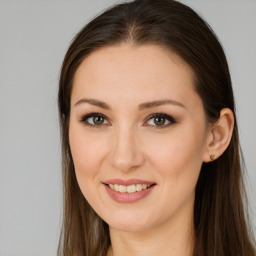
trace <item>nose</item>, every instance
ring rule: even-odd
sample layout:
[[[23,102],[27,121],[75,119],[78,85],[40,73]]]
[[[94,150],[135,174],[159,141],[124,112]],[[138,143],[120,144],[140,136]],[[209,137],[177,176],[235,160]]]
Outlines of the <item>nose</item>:
[[[144,164],[144,156],[143,154],[141,145],[139,143],[139,137],[137,133],[131,129],[123,129],[119,128],[119,130],[115,133],[114,138],[111,144],[112,144],[112,148],[110,156],[111,160],[111,164],[114,168],[123,172],[128,172],[134,170]]]

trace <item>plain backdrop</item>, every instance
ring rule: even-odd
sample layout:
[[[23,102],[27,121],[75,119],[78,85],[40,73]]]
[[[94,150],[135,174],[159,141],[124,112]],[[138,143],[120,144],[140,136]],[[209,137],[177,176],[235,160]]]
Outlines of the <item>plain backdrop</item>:
[[[117,2],[113,0],[65,0],[54,1],[50,0],[39,1],[31,0],[0,0],[0,256],[54,256],[56,253],[61,222],[62,188],[61,190],[60,143],[57,109],[57,90],[60,67],[65,53],[71,40],[80,29],[93,17],[105,8]],[[256,141],[256,99],[256,0],[237,1],[233,0],[188,0],[182,2],[186,3],[193,8],[207,20],[220,39],[226,52],[230,67],[237,106],[241,140],[248,171],[247,186],[249,194],[254,231],[256,222],[256,173],[255,169],[256,163],[255,151]]]

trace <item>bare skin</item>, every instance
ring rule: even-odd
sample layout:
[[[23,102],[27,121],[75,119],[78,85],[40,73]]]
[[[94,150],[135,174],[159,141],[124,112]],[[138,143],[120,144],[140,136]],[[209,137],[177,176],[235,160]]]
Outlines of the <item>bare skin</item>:
[[[71,151],[74,162],[77,179],[82,192],[86,199],[101,218],[109,225],[111,244],[107,256],[151,256],[156,255],[167,256],[192,256],[194,244],[193,209],[196,183],[199,175],[202,163],[210,161],[210,155],[220,156],[228,146],[231,136],[233,125],[233,116],[231,111],[227,109],[222,110],[219,121],[212,125],[207,124],[203,107],[202,101],[194,89],[194,75],[190,67],[178,56],[155,45],[134,46],[129,44],[106,47],[94,52],[82,62],[76,73],[71,98],[71,107],[69,136]],[[135,201],[129,195],[122,202],[121,182],[128,183],[124,189],[128,189],[131,179],[152,184],[150,192]],[[121,180],[120,184],[111,184],[110,180]],[[137,190],[130,195],[137,195],[142,192]],[[110,185],[117,185],[116,192]],[[134,184],[141,189],[143,184]]]

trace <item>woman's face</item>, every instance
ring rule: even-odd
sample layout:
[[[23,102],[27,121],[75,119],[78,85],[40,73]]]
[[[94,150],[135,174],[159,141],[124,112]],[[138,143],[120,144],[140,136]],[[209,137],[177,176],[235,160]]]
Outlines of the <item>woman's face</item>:
[[[83,61],[75,74],[71,100],[71,108],[69,136],[71,151],[74,163],[77,180],[84,196],[97,214],[113,228],[128,231],[140,231],[184,220],[184,218],[192,218],[194,201],[195,187],[206,150],[208,131],[202,101],[193,88],[193,72],[185,62],[176,55],[154,45],[134,46],[127,44],[103,48],[94,52]]]

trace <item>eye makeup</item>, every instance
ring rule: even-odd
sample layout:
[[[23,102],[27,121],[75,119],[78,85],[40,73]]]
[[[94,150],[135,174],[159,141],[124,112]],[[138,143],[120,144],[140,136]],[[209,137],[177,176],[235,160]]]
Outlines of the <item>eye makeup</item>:
[[[143,126],[149,126],[158,129],[162,129],[174,124],[178,122],[171,116],[165,113],[161,112],[159,113],[155,113],[151,114],[147,117],[143,123]],[[95,128],[99,128],[103,126],[110,126],[111,124],[110,122],[106,116],[100,113],[93,112],[85,115],[80,118],[80,122],[89,127]]]
[[[162,113],[154,113],[150,115],[146,118],[146,122],[148,123],[152,118],[154,125],[150,124],[148,125],[143,124],[143,126],[153,126],[155,128],[160,129],[168,127],[173,124],[177,123],[177,121],[171,116],[165,113],[161,112]]]
[[[92,113],[86,114],[87,115],[81,117],[80,120],[84,125],[95,128],[99,128],[104,125],[110,125],[105,123],[106,120],[107,122],[107,117],[104,115],[100,113],[98,113],[94,112],[96,113]],[[103,119],[103,123],[102,121]]]

